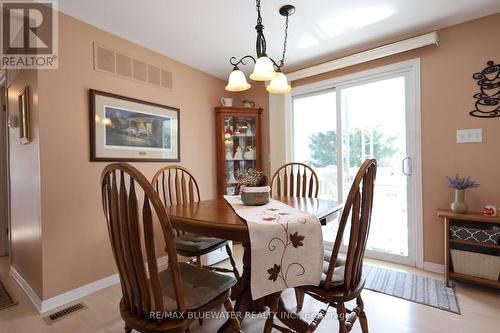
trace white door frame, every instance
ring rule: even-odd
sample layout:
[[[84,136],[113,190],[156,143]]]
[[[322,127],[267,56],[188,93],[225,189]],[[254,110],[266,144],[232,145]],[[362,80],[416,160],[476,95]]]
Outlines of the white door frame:
[[[381,259],[388,259],[392,261],[413,266],[422,269],[424,265],[423,254],[422,185],[421,138],[421,105],[420,82],[420,57],[356,73],[317,82],[293,88],[290,94],[278,95],[270,95],[270,105],[271,157],[271,167],[273,171],[280,165],[292,160],[292,142],[291,138],[292,128],[292,96],[301,95],[325,89],[337,89],[337,110],[340,110],[340,99],[338,95],[341,89],[349,86],[392,77],[404,75],[406,79],[407,134],[409,138],[408,155],[412,157],[411,167],[412,175],[408,180],[408,188],[414,191],[408,191],[408,201],[409,243],[410,253],[414,253],[414,258],[407,258],[396,256],[370,254]],[[337,112],[337,131],[341,126],[341,112]],[[280,150],[281,154],[274,154],[273,150]],[[338,153],[342,154],[342,149],[338,149]],[[339,195],[340,201],[344,198]],[[339,156],[341,162],[343,156]],[[340,139],[337,144],[341,145]]]
[[[7,122],[8,114],[7,109],[3,110],[1,108],[4,108],[0,102],[0,111],[3,119],[0,123],[3,130],[1,144],[5,146],[2,149],[2,156],[0,156],[0,161],[3,165],[0,166],[3,171],[2,171],[4,179],[0,183],[2,193],[0,207],[2,208],[0,220],[0,256],[9,255],[10,251],[10,207],[9,163],[9,131],[7,127]],[[0,85],[3,89],[3,95],[1,99],[6,107],[7,105],[7,89],[6,70],[0,70]],[[4,156],[6,160],[3,160]]]

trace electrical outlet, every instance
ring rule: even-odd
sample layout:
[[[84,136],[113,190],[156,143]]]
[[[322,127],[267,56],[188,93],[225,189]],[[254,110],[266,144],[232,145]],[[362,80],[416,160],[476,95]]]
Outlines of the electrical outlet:
[[[457,130],[457,143],[481,143],[482,141],[482,130],[483,129],[480,128],[476,129],[461,129]]]

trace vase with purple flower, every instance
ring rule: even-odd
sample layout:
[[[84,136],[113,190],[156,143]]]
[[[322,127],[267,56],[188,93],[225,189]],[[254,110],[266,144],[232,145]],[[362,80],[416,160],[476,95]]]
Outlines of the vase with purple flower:
[[[458,174],[453,177],[447,177],[448,183],[448,187],[455,190],[455,197],[454,201],[451,205],[451,210],[455,213],[460,214],[464,214],[468,212],[468,206],[465,200],[465,190],[469,188],[474,188],[480,186],[480,184],[473,180],[469,176],[465,177],[460,177]]]

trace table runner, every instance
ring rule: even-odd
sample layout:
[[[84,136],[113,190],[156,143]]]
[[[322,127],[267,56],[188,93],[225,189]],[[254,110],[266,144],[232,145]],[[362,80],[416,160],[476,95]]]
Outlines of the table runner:
[[[240,217],[247,222],[249,232],[251,252],[251,293],[254,300],[273,293],[289,288],[302,285],[318,285],[321,279],[323,263],[324,248],[320,220],[315,216],[301,211],[272,198],[268,204],[261,206],[247,206],[243,204],[239,196],[223,196]]]

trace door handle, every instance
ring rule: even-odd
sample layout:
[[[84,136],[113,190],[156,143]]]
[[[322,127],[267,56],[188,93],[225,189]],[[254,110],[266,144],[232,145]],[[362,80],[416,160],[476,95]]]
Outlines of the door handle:
[[[411,176],[412,174],[412,158],[410,157],[405,157],[402,161],[402,167],[401,165],[402,171],[402,173],[407,176]]]

